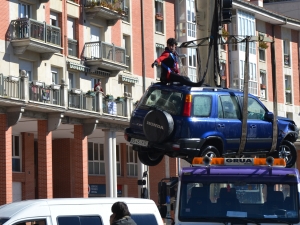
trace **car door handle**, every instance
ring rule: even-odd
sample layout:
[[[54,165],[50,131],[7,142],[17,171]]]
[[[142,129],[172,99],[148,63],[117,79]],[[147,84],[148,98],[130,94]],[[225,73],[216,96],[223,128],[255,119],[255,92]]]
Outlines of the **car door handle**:
[[[225,126],[225,124],[218,124],[217,127],[222,128],[226,127]]]
[[[256,128],[256,125],[250,125],[250,128]]]

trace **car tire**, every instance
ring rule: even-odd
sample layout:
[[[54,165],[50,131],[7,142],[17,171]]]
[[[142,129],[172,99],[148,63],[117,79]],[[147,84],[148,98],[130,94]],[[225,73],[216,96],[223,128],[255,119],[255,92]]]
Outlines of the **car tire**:
[[[171,115],[168,113],[164,111],[160,110],[150,110],[146,115],[143,122],[143,130],[147,140],[156,143],[161,143],[167,139],[170,136],[174,129],[174,121]]]
[[[207,145],[208,146],[204,146],[203,148],[204,149],[200,151],[200,156],[202,157],[207,156],[211,158],[220,157],[220,153],[216,147],[215,146]]]
[[[284,158],[286,163],[286,168],[290,168],[293,167],[296,162],[297,158],[297,151],[293,143],[290,142],[286,140],[285,140],[280,144],[279,149],[276,155],[279,158]]]
[[[155,166],[159,164],[162,160],[164,156],[164,155],[160,153],[156,153],[144,151],[138,151],[138,156],[140,161],[144,164],[148,166]]]

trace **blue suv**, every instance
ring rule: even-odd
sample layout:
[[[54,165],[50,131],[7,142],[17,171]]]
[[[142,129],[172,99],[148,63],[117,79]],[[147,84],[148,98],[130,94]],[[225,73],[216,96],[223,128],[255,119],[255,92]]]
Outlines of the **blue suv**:
[[[224,88],[206,87],[193,87],[178,85],[168,85],[157,83],[150,86],[144,94],[132,114],[129,127],[125,129],[125,139],[133,145],[133,150],[137,151],[140,161],[146,165],[154,166],[161,162],[164,156],[177,157],[184,159],[190,163],[195,156],[224,157],[235,157],[239,149],[242,132],[242,116],[243,92],[238,90]],[[296,161],[297,157],[297,152],[293,143],[297,140],[299,131],[294,121],[287,118],[277,117],[278,132],[276,150],[270,153],[272,145],[273,129],[273,113],[269,111],[257,97],[249,94],[248,101],[247,134],[245,146],[243,150],[242,155],[246,157],[253,156],[257,157],[271,155],[274,157],[284,158],[286,162],[286,167],[292,167]]]

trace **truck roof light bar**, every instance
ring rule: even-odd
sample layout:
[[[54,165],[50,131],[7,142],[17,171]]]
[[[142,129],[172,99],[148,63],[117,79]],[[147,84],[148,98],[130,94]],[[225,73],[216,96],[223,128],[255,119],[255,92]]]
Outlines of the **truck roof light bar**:
[[[192,166],[202,165],[206,166],[213,165],[223,166],[227,165],[234,166],[268,166],[285,167],[286,163],[284,159],[280,158],[278,158],[274,159],[274,158],[270,156],[266,158],[219,158],[199,157],[195,157],[192,162]]]

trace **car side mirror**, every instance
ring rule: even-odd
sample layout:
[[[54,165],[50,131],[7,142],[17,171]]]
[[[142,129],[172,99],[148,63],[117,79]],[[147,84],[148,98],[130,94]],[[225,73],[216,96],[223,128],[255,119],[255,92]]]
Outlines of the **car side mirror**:
[[[266,112],[265,115],[265,120],[269,121],[273,121],[274,117],[274,114],[271,112]]]

